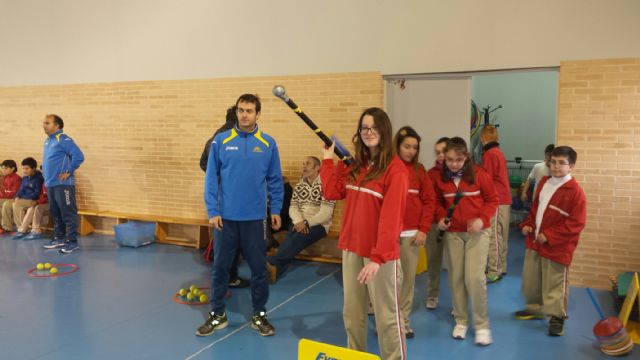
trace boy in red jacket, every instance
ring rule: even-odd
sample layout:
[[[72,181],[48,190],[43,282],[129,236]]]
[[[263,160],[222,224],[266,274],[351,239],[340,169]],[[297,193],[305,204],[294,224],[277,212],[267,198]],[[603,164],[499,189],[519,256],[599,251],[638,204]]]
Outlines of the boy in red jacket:
[[[498,146],[499,135],[496,127],[491,125],[483,126],[480,137],[483,145],[482,167],[489,175],[493,183],[499,198],[499,206],[496,214],[491,221],[491,240],[489,250],[487,276],[487,283],[493,283],[500,280],[507,271],[507,254],[509,230],[510,215],[512,200],[508,177],[507,165],[505,156]]]
[[[428,279],[427,294],[427,299],[425,305],[427,309],[432,310],[436,309],[439,302],[440,280],[444,245],[442,241],[438,242],[437,237],[439,232],[438,225],[439,218],[434,211],[434,215],[431,228],[427,236],[425,247],[427,258],[427,275]],[[434,146],[434,152],[436,156],[436,160],[434,166],[429,169],[427,173],[434,185],[437,181],[437,178],[441,177],[441,172],[445,157],[445,149],[450,137],[443,137],[438,139]]]
[[[0,235],[13,231],[13,223],[12,208],[14,200],[21,184],[21,180],[20,176],[16,174],[17,168],[17,164],[12,160],[4,160],[1,165],[1,169],[3,176],[2,187],[0,190],[0,210],[2,210],[2,214],[6,214],[6,216],[2,216],[2,226],[0,229]]]
[[[524,320],[549,317],[548,336],[560,336],[564,334],[564,320],[567,316],[566,312],[568,296],[568,272],[573,253],[578,243],[580,234],[586,224],[586,198],[582,189],[571,174],[577,159],[577,154],[571,147],[561,146],[555,148],[551,154],[550,167],[551,177],[543,177],[535,195],[531,210],[527,218],[520,226],[526,238],[526,246],[522,277],[522,290],[526,303],[526,308],[514,313],[515,318]]]

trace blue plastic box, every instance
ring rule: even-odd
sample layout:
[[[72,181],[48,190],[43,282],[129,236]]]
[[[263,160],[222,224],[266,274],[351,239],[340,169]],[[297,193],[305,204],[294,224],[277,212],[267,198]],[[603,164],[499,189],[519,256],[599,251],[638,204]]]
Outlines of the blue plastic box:
[[[135,248],[153,243],[155,242],[155,228],[156,224],[152,222],[145,222],[131,221],[118,225],[114,226],[115,238],[116,243],[121,246],[133,247]]]

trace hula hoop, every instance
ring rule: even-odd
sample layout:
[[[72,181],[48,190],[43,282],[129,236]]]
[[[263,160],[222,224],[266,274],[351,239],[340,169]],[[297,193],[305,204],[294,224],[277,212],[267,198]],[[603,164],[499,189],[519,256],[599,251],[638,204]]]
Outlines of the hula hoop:
[[[27,275],[32,278],[38,278],[57,277],[69,275],[78,271],[79,267],[74,264],[52,264],[51,268],[70,268],[70,270],[53,274],[50,273],[49,270],[38,270],[35,266],[27,271]]]

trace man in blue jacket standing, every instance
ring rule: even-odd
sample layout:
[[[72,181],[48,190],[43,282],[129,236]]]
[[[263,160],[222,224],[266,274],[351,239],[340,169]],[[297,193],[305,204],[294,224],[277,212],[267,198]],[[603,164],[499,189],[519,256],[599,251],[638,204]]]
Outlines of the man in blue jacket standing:
[[[275,328],[267,321],[266,308],[269,293],[266,269],[266,232],[267,220],[276,231],[281,225],[280,212],[282,207],[284,194],[279,155],[275,140],[258,129],[257,122],[261,113],[261,104],[259,98],[252,94],[244,94],[236,101],[238,121],[235,127],[215,136],[211,144],[205,179],[205,202],[210,223],[219,231],[220,235],[214,242],[214,263],[212,269],[212,294],[211,298],[212,310],[204,324],[197,329],[196,336],[207,336],[228,325],[224,298],[228,287],[230,267],[237,248],[241,248],[245,258],[251,270],[251,291],[253,310],[251,326],[264,336],[275,335]],[[268,196],[272,218],[265,220]]]
[[[42,169],[49,199],[49,212],[53,220],[54,228],[54,238],[43,248],[50,249],[61,248],[60,252],[66,254],[71,253],[79,248],[77,243],[78,229],[78,218],[76,202],[75,180],[74,173],[84,160],[84,155],[72,139],[63,133],[64,121],[57,115],[51,114],[46,116],[42,127],[48,136],[44,144]]]

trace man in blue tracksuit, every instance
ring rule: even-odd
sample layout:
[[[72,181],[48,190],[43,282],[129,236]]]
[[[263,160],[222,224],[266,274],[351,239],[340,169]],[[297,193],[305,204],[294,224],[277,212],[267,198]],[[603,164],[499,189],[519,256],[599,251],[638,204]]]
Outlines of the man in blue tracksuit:
[[[49,249],[61,248],[59,252],[67,254],[78,249],[77,237],[78,233],[78,217],[76,203],[75,178],[74,173],[84,160],[84,155],[72,139],[63,133],[64,122],[57,114],[46,115],[43,125],[44,131],[48,136],[44,144],[42,169],[49,199],[49,212],[53,220],[54,228],[54,238],[43,247]]]
[[[261,104],[259,98],[251,94],[244,94],[236,101],[238,121],[235,127],[215,136],[211,144],[205,179],[205,202],[210,222],[215,229],[219,230],[220,236],[214,240],[214,261],[212,269],[212,294],[211,298],[212,310],[204,324],[197,329],[196,336],[207,336],[228,325],[224,297],[227,291],[229,279],[229,270],[237,249],[241,248],[245,258],[251,270],[251,290],[253,310],[251,326],[264,336],[275,335],[275,330],[266,317],[266,304],[269,292],[266,271],[266,222],[265,218],[268,196],[271,213],[270,225],[276,230],[281,226],[280,212],[283,204],[284,191],[278,149],[274,139],[260,131],[256,123],[260,116]]]

